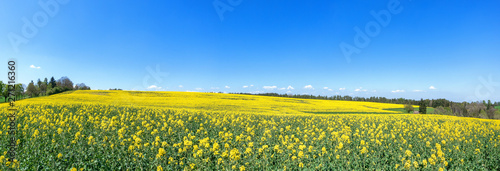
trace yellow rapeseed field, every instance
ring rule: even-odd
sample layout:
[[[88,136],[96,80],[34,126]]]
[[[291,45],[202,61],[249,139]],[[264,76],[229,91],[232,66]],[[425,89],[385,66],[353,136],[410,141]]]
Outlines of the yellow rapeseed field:
[[[395,170],[500,170],[500,121],[448,116],[403,114],[387,109],[402,108],[404,105],[363,102],[297,99],[259,96],[205,93],[114,91],[75,91],[51,96],[17,101],[18,145],[17,162],[11,163],[6,160],[9,136],[6,104],[1,104],[2,129],[0,133],[0,169],[15,168],[22,170],[204,170],[364,170],[368,169]]]

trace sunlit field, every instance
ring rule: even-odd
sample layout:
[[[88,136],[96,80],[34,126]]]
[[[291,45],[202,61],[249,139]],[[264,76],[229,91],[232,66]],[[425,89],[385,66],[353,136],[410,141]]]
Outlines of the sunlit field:
[[[17,163],[9,163],[6,158],[8,138],[7,104],[1,104],[2,131],[0,131],[0,169],[5,170],[10,167],[26,170],[220,170],[362,170],[368,169],[393,170],[500,170],[500,121],[437,115],[404,114],[390,109],[401,109],[404,105],[364,102],[298,99],[260,96],[207,93],[111,91],[73,91],[56,95],[17,101],[18,147]]]

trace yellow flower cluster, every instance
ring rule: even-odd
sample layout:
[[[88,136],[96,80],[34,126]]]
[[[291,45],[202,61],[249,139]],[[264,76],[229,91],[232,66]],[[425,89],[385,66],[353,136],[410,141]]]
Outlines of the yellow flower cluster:
[[[301,99],[291,98],[285,98],[261,96],[211,93],[179,92],[150,92],[128,91],[107,91],[93,90],[91,91],[80,91],[68,92],[41,98],[26,99],[15,103],[26,104],[63,105],[76,104],[103,104],[127,107],[150,107],[176,109],[187,111],[206,112],[206,111],[217,112],[225,112],[230,111],[234,113],[259,114],[331,114],[354,113],[391,113],[396,114],[401,112],[386,109],[404,108],[404,105],[398,104],[330,100]],[[118,124],[118,120],[111,119],[105,122],[108,125]]]
[[[452,170],[499,170],[495,156],[500,156],[500,121],[437,115],[423,115],[389,114],[395,112],[384,109],[402,108],[402,105],[359,102],[296,99],[258,96],[203,93],[111,91],[74,91],[51,96],[19,101],[18,126],[20,152],[17,158],[23,158],[20,168],[42,168],[50,170],[85,168],[120,168],[124,170],[214,170],[277,170],[302,168],[312,170],[364,170],[375,166],[381,170],[405,169],[414,170],[424,169],[433,170],[445,169]],[[0,159],[0,170],[7,170],[14,165],[6,160],[7,145],[0,148],[4,152]],[[6,115],[2,115],[0,139],[8,139],[8,124]],[[7,110],[2,106],[1,112],[5,114]]]

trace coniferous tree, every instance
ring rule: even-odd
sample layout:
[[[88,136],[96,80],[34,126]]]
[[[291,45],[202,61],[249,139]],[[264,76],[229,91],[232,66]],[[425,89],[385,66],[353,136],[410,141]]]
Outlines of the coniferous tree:
[[[419,113],[422,114],[426,114],[426,107],[427,109],[426,102],[422,99],[421,99],[419,107]]]
[[[52,78],[51,76],[50,83],[49,81],[50,88],[55,88],[56,86],[56,81],[53,76]]]

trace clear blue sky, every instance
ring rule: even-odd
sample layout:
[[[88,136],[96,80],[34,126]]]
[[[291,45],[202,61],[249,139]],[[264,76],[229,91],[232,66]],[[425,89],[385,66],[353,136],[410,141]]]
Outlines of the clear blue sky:
[[[52,5],[46,8],[37,1],[16,1],[0,0],[0,55],[5,66],[8,58],[16,58],[18,62],[19,81],[25,84],[32,80],[53,76],[57,79],[66,75],[75,83],[83,82],[94,89],[122,88],[129,90],[194,91],[306,93],[328,95],[376,96],[414,98],[445,98],[457,101],[485,99],[500,101],[500,1],[494,0],[474,1],[454,0],[435,1],[413,0],[342,1],[268,0],[242,0],[232,4],[225,0],[206,0],[202,1],[186,0],[128,1],[87,1],[77,0],[55,1],[39,0]],[[357,46],[353,40],[358,37],[354,28],[358,27],[366,33],[365,26],[371,26],[372,37],[367,45]],[[384,27],[370,12],[382,13],[394,9],[390,20]],[[340,47],[342,42],[357,48],[358,52],[350,55],[348,60]],[[225,13],[218,14],[213,2]],[[157,66],[161,73],[155,75],[148,71],[156,72]],[[37,32],[27,28],[31,23]]]

